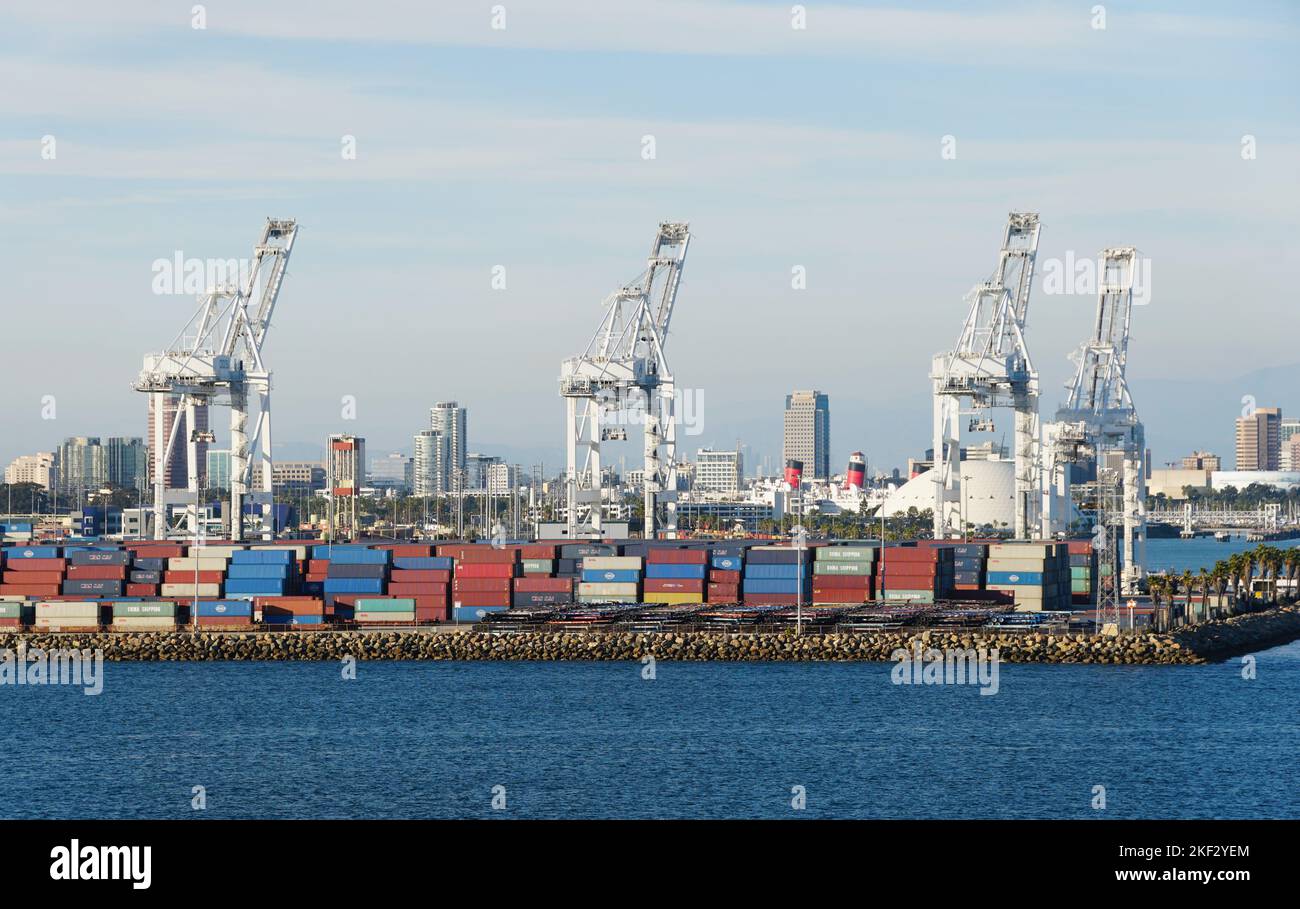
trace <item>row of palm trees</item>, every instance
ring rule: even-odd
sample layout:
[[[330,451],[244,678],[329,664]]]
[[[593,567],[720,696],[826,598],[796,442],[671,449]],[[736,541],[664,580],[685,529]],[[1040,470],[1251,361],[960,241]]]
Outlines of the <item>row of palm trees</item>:
[[[1275,605],[1281,598],[1295,599],[1295,582],[1300,573],[1300,548],[1281,549],[1261,543],[1256,549],[1233,554],[1226,559],[1220,560],[1210,569],[1203,568],[1195,575],[1189,570],[1179,575],[1153,575],[1147,578],[1148,591],[1157,607],[1167,598],[1171,604],[1179,597],[1185,598],[1191,612],[1196,604],[1195,600],[1199,595],[1199,613],[1204,618],[1211,617],[1210,596],[1214,595],[1217,602],[1221,602],[1225,593],[1231,588],[1237,607],[1252,603]],[[1252,589],[1255,580],[1269,581],[1258,595]]]

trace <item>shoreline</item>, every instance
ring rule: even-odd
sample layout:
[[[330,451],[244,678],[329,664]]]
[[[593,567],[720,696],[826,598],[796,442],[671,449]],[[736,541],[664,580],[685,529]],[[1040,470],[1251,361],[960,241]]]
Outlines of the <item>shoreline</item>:
[[[997,650],[1002,663],[1136,665],[1183,665],[1209,663],[1300,638],[1300,606],[1291,605],[1161,633],[1109,636],[1027,633],[979,633],[939,630],[818,634],[687,632],[626,633],[601,631],[492,633],[469,630],[418,631],[224,632],[9,632],[0,634],[0,648],[101,649],[107,661],[328,661],[353,657],[360,660],[561,661],[636,661],[650,655],[657,660],[713,661],[896,662],[890,655],[919,639],[924,647]]]

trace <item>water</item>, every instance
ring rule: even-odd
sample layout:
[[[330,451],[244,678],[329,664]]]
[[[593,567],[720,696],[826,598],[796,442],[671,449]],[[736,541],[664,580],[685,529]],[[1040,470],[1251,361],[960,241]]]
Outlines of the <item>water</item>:
[[[1225,542],[1218,542],[1211,537],[1183,540],[1178,538],[1148,540],[1146,548],[1146,563],[1149,571],[1166,571],[1172,573],[1182,573],[1185,569],[1197,574],[1201,568],[1212,569],[1216,562],[1227,558],[1234,553],[1255,549],[1259,544],[1255,542],[1247,543],[1241,536]],[[1276,548],[1285,549],[1300,546],[1300,540],[1274,541],[1267,544]]]
[[[656,680],[643,680],[639,663],[362,663],[351,681],[332,663],[126,663],[105,665],[104,694],[91,698],[70,687],[0,687],[5,763],[0,778],[0,817],[194,818],[192,786],[206,786],[207,818],[489,817],[493,786],[505,785],[508,816],[551,818],[674,818],[791,817],[791,786],[805,786],[808,817],[885,818],[1300,817],[1300,792],[1286,771],[1300,750],[1300,642],[1259,653],[1256,680],[1242,679],[1240,662],[1184,667],[1001,666],[999,694],[982,697],[976,687],[894,686],[886,664],[658,663]],[[1090,808],[1095,785],[1106,786],[1107,810]]]

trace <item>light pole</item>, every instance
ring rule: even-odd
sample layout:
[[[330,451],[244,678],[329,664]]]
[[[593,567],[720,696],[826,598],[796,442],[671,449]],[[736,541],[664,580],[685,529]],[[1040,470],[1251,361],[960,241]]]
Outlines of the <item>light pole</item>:
[[[797,524],[791,529],[792,541],[797,551],[796,596],[796,633],[801,636],[802,630],[802,606],[803,554],[806,543],[807,534],[802,524]]]
[[[196,481],[195,486],[194,513],[194,542],[192,556],[194,563],[194,584],[191,623],[193,631],[197,632],[197,616],[199,605],[199,555],[200,541],[204,535],[201,529],[202,523],[200,509],[202,483]],[[215,434],[211,431],[195,429],[191,431],[191,442],[215,444]],[[197,471],[197,464],[192,464],[191,468]],[[231,516],[233,526],[234,516]]]

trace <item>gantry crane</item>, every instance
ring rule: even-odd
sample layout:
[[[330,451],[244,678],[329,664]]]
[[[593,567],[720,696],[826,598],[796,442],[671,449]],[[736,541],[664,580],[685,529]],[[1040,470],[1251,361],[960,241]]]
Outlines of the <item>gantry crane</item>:
[[[1104,511],[1106,521],[1121,528],[1122,594],[1134,594],[1144,573],[1146,527],[1145,436],[1125,378],[1138,254],[1133,246],[1103,249],[1093,332],[1072,357],[1077,367],[1065,405],[1057,411],[1055,421],[1044,434],[1044,486],[1055,486],[1059,493],[1053,500],[1068,503],[1068,463],[1092,460],[1097,468],[1099,501],[1106,496],[1106,477],[1115,476],[1119,490],[1119,508]],[[1050,524],[1049,517],[1044,515],[1044,528]]]
[[[210,288],[199,299],[198,310],[165,351],[145,355],[143,368],[133,387],[154,397],[155,417],[152,444],[154,491],[154,538],[165,539],[168,534],[166,466],[177,443],[180,410],[184,407],[191,436],[187,443],[189,501],[197,503],[198,473],[194,410],[198,404],[224,404],[230,407],[230,538],[243,540],[243,508],[246,498],[268,510],[272,503],[271,374],[264,361],[262,351],[298,229],[295,220],[267,219],[241,287],[236,284]],[[164,438],[163,403],[168,397],[177,397],[177,417]],[[249,394],[256,394],[259,406],[251,445],[247,434]],[[275,531],[265,514],[259,531],[262,538],[270,538]],[[197,532],[197,504],[189,517],[189,533]],[[250,450],[257,451],[255,483]]]
[[[667,538],[676,537],[676,467],[675,384],[664,352],[690,237],[689,224],[668,222],[659,224],[644,273],[606,298],[604,319],[582,355],[562,362],[559,389],[566,402],[566,489],[568,536],[600,536],[603,524],[602,506],[609,492],[604,487],[601,465],[601,442],[626,440],[625,420],[611,419],[632,414],[642,422],[644,447],[644,537],[653,539],[659,521]]]
[[[932,367],[933,393],[934,539],[945,539],[953,533],[951,512],[957,511],[960,495],[961,402],[970,401],[971,430],[989,431],[994,428],[988,414],[994,407],[1014,410],[1015,503],[1014,531],[1016,538],[1026,539],[1034,523],[1036,508],[1039,380],[1026,346],[1025,326],[1040,230],[1038,213],[1012,213],[1008,217],[995,271],[989,280],[974,287],[967,296],[968,314],[954,350],[934,356]]]

